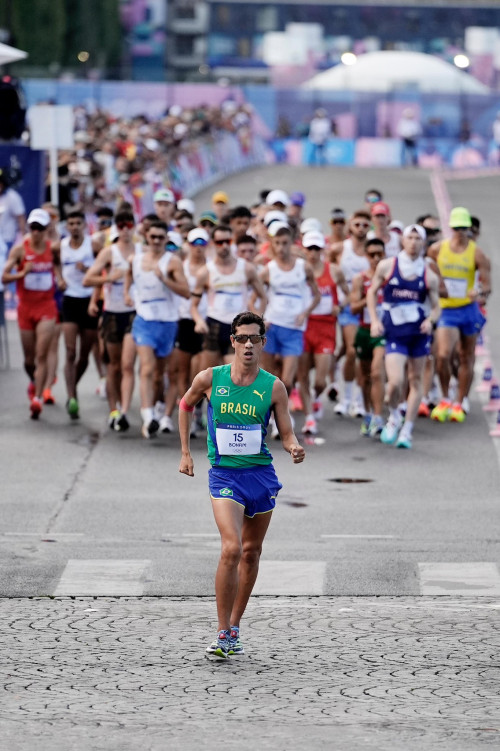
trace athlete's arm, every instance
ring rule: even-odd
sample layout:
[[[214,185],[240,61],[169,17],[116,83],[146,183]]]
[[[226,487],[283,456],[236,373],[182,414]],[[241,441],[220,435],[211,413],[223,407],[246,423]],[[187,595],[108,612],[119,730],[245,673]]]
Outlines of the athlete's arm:
[[[352,281],[352,285],[349,302],[351,312],[356,315],[360,314],[366,306],[366,298],[364,295],[364,289],[363,278],[361,274],[354,276]]]
[[[307,263],[304,266],[306,281],[312,293],[312,300],[308,307],[295,319],[297,325],[301,326],[321,300],[321,294],[317,285],[312,266]]]
[[[130,289],[133,283],[133,271],[131,262],[129,260],[129,266],[126,273],[125,277],[124,288],[124,300],[125,304],[129,307],[134,307],[134,302],[130,295]]]
[[[212,385],[212,368],[209,368],[196,375],[191,386],[181,400],[179,408],[179,431],[182,453],[179,468],[179,472],[190,476],[194,476],[194,466],[192,457],[190,451],[190,437],[191,415],[195,405],[206,395],[209,397]]]
[[[330,273],[338,288],[340,288],[346,297],[349,297],[350,291],[344,274],[340,267],[337,263],[330,263]]]
[[[382,287],[392,268],[393,260],[389,258],[379,262],[376,268],[371,285],[367,292],[366,300],[371,322],[371,327],[370,332],[372,337],[377,337],[382,336],[384,332],[384,328],[382,323],[377,316],[377,296],[378,290]]]
[[[476,245],[475,254],[475,258],[476,268],[479,273],[480,290],[469,291],[468,296],[472,299],[479,299],[483,304],[491,293],[491,264],[489,259],[483,251]],[[475,293],[474,298],[471,293],[471,292]]]
[[[329,253],[329,260],[333,263],[338,263],[341,254],[343,250],[343,241],[338,242],[334,243],[330,246]]]
[[[91,297],[90,297],[87,311],[89,316],[93,317],[97,317],[99,314],[99,307],[98,302],[100,298],[100,291],[96,286],[92,291]]]
[[[431,306],[431,310],[428,317],[423,321],[420,328],[421,332],[430,335],[441,314],[441,309],[439,301],[439,278],[435,273],[430,270],[427,270],[428,295]]]
[[[195,323],[195,333],[204,334],[208,333],[208,327],[206,322],[200,314],[199,311],[199,306],[203,295],[207,288],[208,282],[208,268],[204,266],[197,272],[195,286],[191,293],[191,300],[190,313]]]
[[[85,273],[82,284],[87,287],[100,287],[104,285],[106,281],[110,282],[115,281],[124,276],[125,271],[118,269],[114,269],[109,276],[105,277],[102,275],[102,271],[111,264],[111,247],[107,247],[100,251],[96,259],[93,264]]]
[[[92,250],[95,256],[97,256],[99,252],[103,249],[105,242],[105,233],[96,233],[91,236],[91,240]]]
[[[158,265],[156,268],[156,272],[161,281],[174,293],[185,298],[189,299],[190,295],[189,285],[184,274],[182,263],[178,257],[172,256],[170,260],[166,275],[163,275]]]
[[[274,383],[272,394],[272,404],[276,421],[283,447],[291,456],[294,463],[301,463],[305,457],[305,452],[303,448],[299,443],[294,433],[288,407],[288,395],[285,387],[281,380],[277,378]]]
[[[24,257],[24,249],[23,245],[17,245],[12,248],[9,255],[3,270],[1,281],[4,284],[23,279],[32,269],[32,263],[27,261],[22,270],[16,272],[12,272],[13,268],[18,266],[22,261]]]
[[[264,315],[267,304],[267,298],[263,284],[257,273],[255,267],[246,261],[245,267],[248,284],[251,286],[254,293],[248,300],[249,308],[252,312],[257,312],[262,318]],[[260,299],[260,306],[257,311],[255,304],[256,299]]]
[[[431,256],[427,255],[424,259],[428,267],[435,273],[438,278],[439,284],[438,286],[440,298],[448,298],[448,291],[436,260]]]

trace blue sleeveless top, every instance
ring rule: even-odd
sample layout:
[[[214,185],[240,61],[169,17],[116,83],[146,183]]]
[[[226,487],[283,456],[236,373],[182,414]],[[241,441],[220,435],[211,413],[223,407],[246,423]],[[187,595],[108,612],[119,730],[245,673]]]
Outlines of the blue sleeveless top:
[[[420,335],[420,326],[427,315],[424,306],[428,293],[425,268],[422,275],[410,280],[404,278],[400,272],[397,258],[395,258],[392,272],[383,289],[383,322],[385,330],[385,335],[389,338],[398,338],[402,337]]]

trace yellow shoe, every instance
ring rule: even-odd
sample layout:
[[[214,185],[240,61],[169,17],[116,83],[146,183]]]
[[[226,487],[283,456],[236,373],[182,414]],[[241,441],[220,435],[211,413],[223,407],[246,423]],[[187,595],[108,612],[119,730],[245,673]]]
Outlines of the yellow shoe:
[[[466,414],[463,409],[460,403],[454,403],[451,408],[449,420],[453,422],[463,423],[466,418]]]
[[[450,419],[451,409],[451,402],[447,400],[443,400],[431,411],[431,419],[443,423]]]

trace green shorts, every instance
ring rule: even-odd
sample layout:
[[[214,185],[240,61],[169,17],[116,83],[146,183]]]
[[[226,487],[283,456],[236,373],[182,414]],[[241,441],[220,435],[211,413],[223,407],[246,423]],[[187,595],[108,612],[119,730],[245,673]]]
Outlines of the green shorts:
[[[382,336],[378,337],[371,337],[369,328],[359,327],[356,333],[354,344],[357,356],[361,360],[372,360],[373,352],[376,347],[385,347],[386,343],[386,339]]]

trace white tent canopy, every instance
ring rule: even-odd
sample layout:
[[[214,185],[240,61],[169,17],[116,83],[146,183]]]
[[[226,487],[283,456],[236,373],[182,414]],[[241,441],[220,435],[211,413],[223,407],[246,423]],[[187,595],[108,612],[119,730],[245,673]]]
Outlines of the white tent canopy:
[[[6,64],[24,59],[28,57],[27,53],[23,51],[2,43],[0,43],[0,65]]]
[[[399,89],[413,87],[422,93],[489,94],[489,88],[452,64],[431,55],[417,52],[382,51],[361,55],[353,65],[340,64],[311,78],[303,84],[301,88],[321,90],[341,90],[379,92],[391,92]]]

